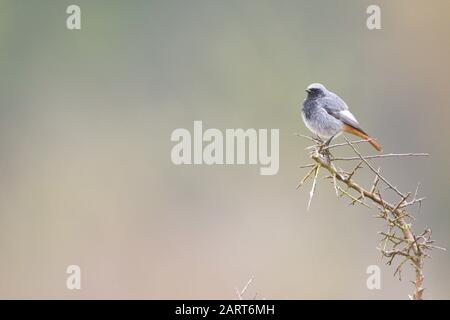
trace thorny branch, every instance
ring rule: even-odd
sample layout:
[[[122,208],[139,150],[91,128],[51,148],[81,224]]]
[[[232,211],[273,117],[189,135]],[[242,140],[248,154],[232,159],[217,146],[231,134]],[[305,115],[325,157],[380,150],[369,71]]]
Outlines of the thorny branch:
[[[238,300],[244,300],[244,296],[249,287],[252,283],[254,278],[253,279],[253,275],[248,281],[245,286],[244,286],[242,290],[238,289],[237,287],[235,288],[236,292],[236,293]],[[257,293],[253,296],[253,300],[255,300],[257,296]]]
[[[378,247],[383,257],[387,259],[386,265],[392,265],[395,259],[400,260],[393,274],[401,280],[403,265],[408,262],[414,268],[415,278],[412,282],[414,286],[414,291],[409,297],[414,300],[423,300],[424,260],[431,256],[427,253],[433,249],[445,249],[434,245],[434,240],[431,239],[432,231],[428,228],[418,235],[413,232],[411,226],[411,221],[416,219],[406,210],[417,204],[420,210],[424,197],[418,197],[419,183],[411,199],[411,192],[403,193],[380,173],[380,168],[375,169],[369,161],[375,159],[406,157],[426,157],[428,153],[419,153],[387,154],[363,156],[354,146],[370,140],[364,140],[350,141],[344,137],[346,142],[327,146],[319,139],[307,136],[297,135],[312,140],[315,144],[306,149],[311,151],[310,157],[315,162],[301,167],[311,169],[298,185],[297,189],[301,187],[307,180],[312,179],[312,187],[309,194],[308,211],[316,189],[317,180],[320,168],[326,169],[330,175],[326,177],[331,179],[338,198],[346,197],[350,200],[349,205],[359,204],[371,208],[366,202],[368,198],[375,206],[378,212],[375,217],[385,220],[388,230],[379,233],[382,237]],[[375,175],[372,185],[367,190],[354,180],[355,174],[365,167]],[[350,147],[355,156],[349,157],[334,157],[329,150],[346,146]],[[346,161],[350,163],[355,160],[359,160],[357,165],[350,171],[335,168],[334,161]],[[398,200],[392,203],[386,200],[381,194],[388,191],[394,193]]]

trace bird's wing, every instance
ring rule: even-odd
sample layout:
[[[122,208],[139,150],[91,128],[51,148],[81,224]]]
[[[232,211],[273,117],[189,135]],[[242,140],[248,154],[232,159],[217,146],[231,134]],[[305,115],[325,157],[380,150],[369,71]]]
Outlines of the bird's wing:
[[[364,133],[365,133],[360,126],[358,122],[352,113],[348,110],[348,106],[346,105],[344,101],[337,96],[324,100],[323,108],[327,111],[327,113],[346,124]]]

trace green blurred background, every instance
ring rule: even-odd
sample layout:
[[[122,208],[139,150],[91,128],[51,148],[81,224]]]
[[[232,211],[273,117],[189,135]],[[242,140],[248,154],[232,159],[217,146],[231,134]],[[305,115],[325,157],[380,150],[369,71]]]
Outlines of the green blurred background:
[[[301,121],[299,111],[308,83],[321,82],[344,98],[365,129],[380,141],[386,152],[430,152],[431,158],[382,161],[383,172],[402,190],[413,190],[419,180],[426,199],[414,230],[430,226],[439,245],[450,248],[449,167],[450,1],[332,1],[217,0],[163,1],[0,1],[0,298],[235,298],[235,287],[243,287],[252,275],[255,279],[247,293],[248,298],[302,299],[306,298],[405,299],[410,291],[407,272],[402,283],[392,277],[394,268],[385,267],[376,248],[383,225],[367,208],[349,206],[334,196],[333,186],[321,181],[309,213],[306,209],[310,184],[302,191],[294,190],[299,178],[307,172],[298,167],[308,162],[305,142],[292,133],[309,133]],[[194,120],[202,120],[206,128],[280,128],[280,170],[277,176],[260,176],[258,166],[174,166],[170,159],[170,133],[177,128],[192,128]],[[431,299],[450,298],[449,253],[435,252],[425,266],[425,296]],[[72,3],[82,6],[82,31],[66,30],[66,7]],[[82,290],[69,291],[66,287],[66,266],[77,263],[82,269]],[[366,7],[371,4],[381,5],[382,30],[369,31],[366,27]],[[381,290],[366,289],[366,267],[374,264],[382,266]],[[373,178],[361,176],[361,183],[366,184]],[[361,146],[363,153],[371,152],[370,146]]]

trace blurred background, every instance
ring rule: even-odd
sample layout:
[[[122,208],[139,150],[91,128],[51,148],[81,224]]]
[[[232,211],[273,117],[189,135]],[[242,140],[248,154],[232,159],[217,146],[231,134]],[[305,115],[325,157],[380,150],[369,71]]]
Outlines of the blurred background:
[[[422,195],[427,197],[413,228],[418,231],[429,225],[438,245],[450,248],[450,216],[448,199],[450,186],[449,143],[450,26],[448,1],[360,1],[218,0],[162,1],[26,1],[0,0],[0,298],[177,298],[234,299],[236,287],[242,288],[253,275],[254,279],[246,294],[248,298],[285,299],[406,299],[411,290],[408,271],[401,283],[393,277],[394,268],[385,266],[376,248],[383,223],[371,217],[375,212],[362,207],[348,207],[346,202],[336,198],[332,185],[320,180],[310,211],[306,211],[310,184],[298,192],[295,187],[306,171],[298,166],[308,163],[307,142],[293,133],[309,134],[298,113],[308,84],[320,81],[345,100],[364,128],[381,142],[385,152],[429,152],[431,157],[423,159],[393,159],[375,163],[403,191],[413,191],[420,180]],[[172,130],[182,127],[192,131],[194,120],[202,120],[205,128],[280,128],[280,172],[274,176],[259,176],[259,166],[175,166],[170,160]],[[426,299],[450,299],[450,254],[435,251],[425,267]],[[82,9],[82,30],[69,32],[66,27],[66,7],[77,3]],[[66,267],[74,263],[82,267],[82,289],[71,291],[66,288]],[[368,31],[366,9],[371,3],[380,5],[382,30]],[[366,268],[370,265],[381,266],[381,290],[366,289]],[[360,175],[360,182],[366,186],[373,177]],[[373,152],[369,146],[360,146],[363,153]]]

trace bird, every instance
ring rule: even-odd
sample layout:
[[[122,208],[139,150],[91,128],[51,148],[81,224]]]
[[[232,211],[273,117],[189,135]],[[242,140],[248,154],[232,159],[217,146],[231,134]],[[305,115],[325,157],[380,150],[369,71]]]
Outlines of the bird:
[[[344,132],[355,135],[363,139],[367,139],[370,144],[378,151],[382,151],[381,145],[373,139],[363,130],[353,114],[349,110],[347,104],[336,94],[326,89],[325,86],[319,83],[312,83],[306,88],[307,96],[303,103],[301,111],[302,118],[307,128],[322,139],[329,139],[324,143],[328,146],[332,139]]]

